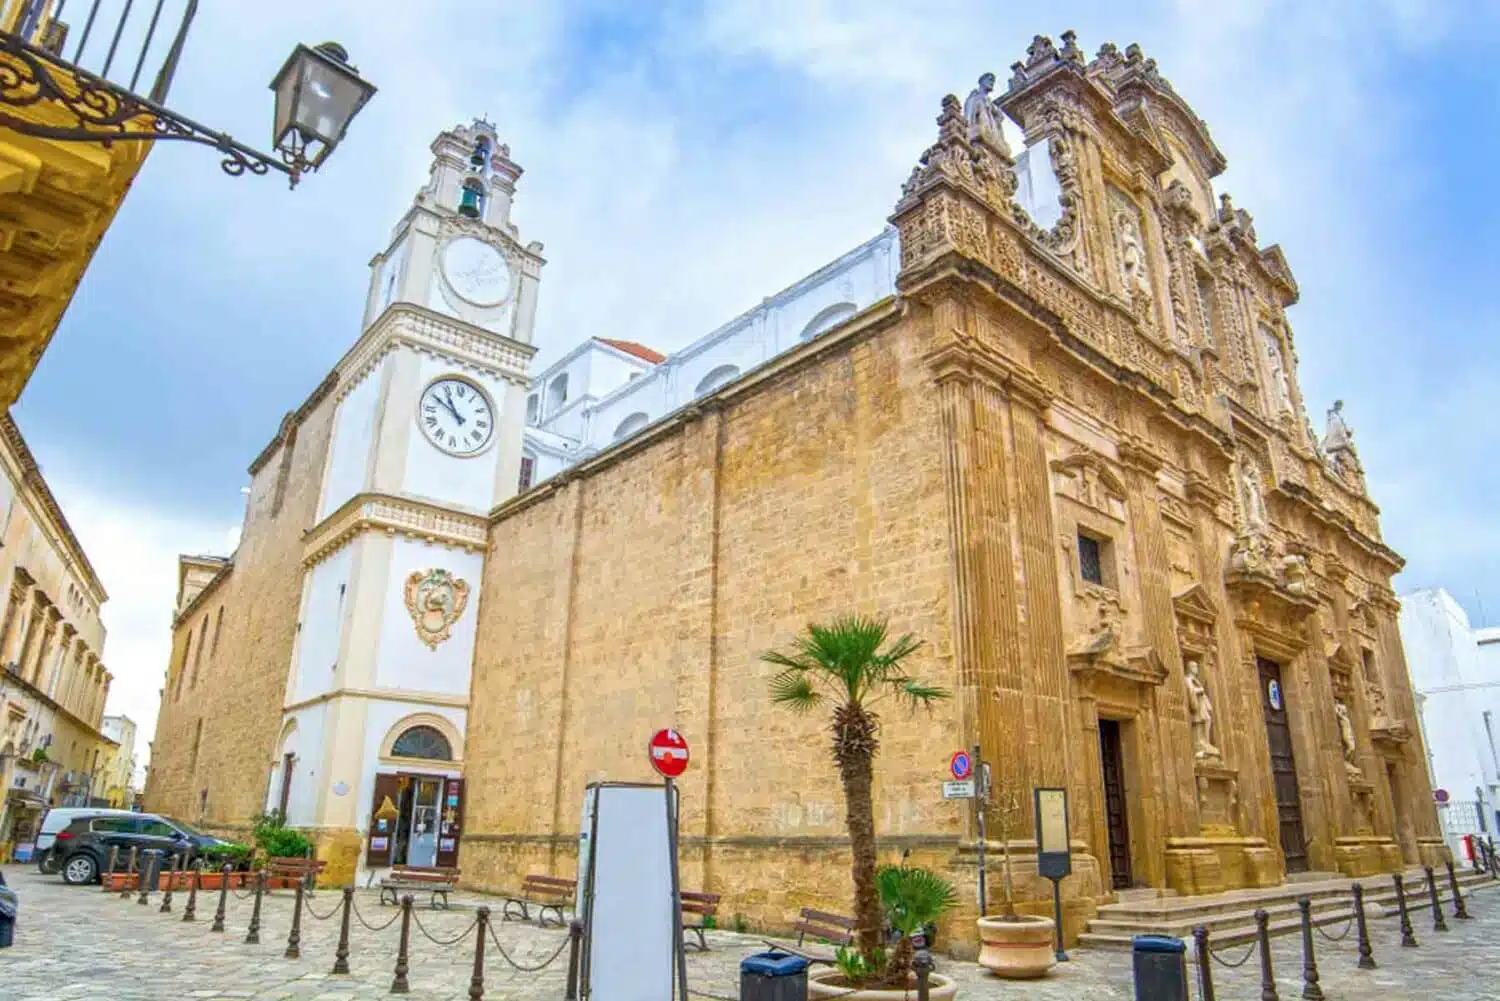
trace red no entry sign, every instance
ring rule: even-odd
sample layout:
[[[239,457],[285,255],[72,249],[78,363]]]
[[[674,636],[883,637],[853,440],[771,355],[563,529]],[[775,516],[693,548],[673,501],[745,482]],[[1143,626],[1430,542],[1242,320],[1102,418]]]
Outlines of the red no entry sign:
[[[686,770],[689,760],[689,748],[684,738],[673,729],[663,729],[656,732],[651,738],[648,744],[648,753],[651,764],[656,771],[667,778],[675,778],[681,776]]]

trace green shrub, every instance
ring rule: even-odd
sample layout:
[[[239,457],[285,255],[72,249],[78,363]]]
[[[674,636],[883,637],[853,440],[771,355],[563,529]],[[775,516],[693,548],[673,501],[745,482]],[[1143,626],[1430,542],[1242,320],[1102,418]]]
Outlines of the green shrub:
[[[304,857],[310,854],[312,845],[309,839],[296,829],[287,827],[279,811],[272,811],[254,818],[254,838],[257,846],[267,857]]]
[[[250,846],[239,843],[227,843],[225,844],[208,846],[199,851],[199,857],[203,860],[205,869],[213,869],[220,868],[227,863],[238,869],[244,868],[249,862],[254,851]]]

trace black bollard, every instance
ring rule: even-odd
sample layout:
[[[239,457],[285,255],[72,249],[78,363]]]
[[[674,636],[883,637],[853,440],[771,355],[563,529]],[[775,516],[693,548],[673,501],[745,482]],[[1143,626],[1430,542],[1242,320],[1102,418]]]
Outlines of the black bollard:
[[[1466,904],[1459,885],[1453,863],[1450,859],[1446,864],[1447,872],[1454,903],[1454,918],[1460,920],[1468,920],[1472,917],[1467,911]]]
[[[101,889],[106,893],[110,892],[110,880],[108,877],[113,875],[116,871],[119,854],[119,845],[111,845],[107,870],[107,876],[101,878]]]
[[[137,862],[138,846],[132,846],[130,850],[126,879],[122,880],[121,899],[128,899],[133,888],[134,877],[137,870]]]
[[[1361,969],[1376,969],[1377,965],[1373,957],[1366,919],[1364,904],[1364,893],[1362,884],[1356,882],[1351,886],[1354,902],[1354,911],[1357,928],[1359,957],[1357,967]]]
[[[142,867],[138,874],[139,892],[136,902],[139,906],[147,904],[149,895],[160,875],[160,860],[163,854],[159,851],[152,849],[143,853],[144,857]]]
[[[212,932],[224,932],[225,926],[226,903],[232,871],[232,866],[226,863],[221,870],[221,876],[220,891],[217,908],[211,928]]]
[[[1433,931],[1438,932],[1445,932],[1449,930],[1445,920],[1436,883],[1434,871],[1431,866],[1425,866],[1425,873],[1433,915]]]
[[[1193,930],[1193,934],[1198,971],[1200,1001],[1216,1001],[1212,976],[1212,961],[1209,938],[1209,929],[1201,924]]]
[[[484,985],[483,972],[485,941],[488,931],[489,916],[490,912],[488,907],[480,906],[477,911],[477,932],[473,968],[468,995],[469,1001],[482,1001],[484,994]]]
[[[182,919],[185,922],[194,922],[196,918],[196,902],[201,883],[202,865],[202,860],[198,859],[193,862],[190,873],[189,895]]]
[[[172,910],[172,899],[177,879],[182,870],[183,856],[179,853],[173,857],[173,866],[166,873],[167,882],[159,912],[169,914]]]
[[[299,880],[295,887],[294,912],[284,957],[288,959],[300,959],[300,931],[304,889],[303,882]]]
[[[1490,873],[1492,879],[1500,879],[1500,858],[1497,857],[1493,838],[1487,838],[1488,846],[1488,850],[1487,855],[1489,863]]]
[[[930,1001],[930,991],[929,980],[934,964],[930,951],[925,948],[916,951],[913,965],[915,970],[917,981],[917,1001]]]
[[[1257,937],[1259,945],[1262,983],[1261,988],[1261,1001],[1279,1001],[1279,995],[1275,984],[1269,932],[1269,914],[1263,909],[1257,909],[1254,914],[1257,927]]]
[[[579,957],[583,927],[581,921],[576,918],[569,923],[569,957],[565,1001],[579,1001],[578,993]]]
[[[402,896],[401,903],[402,910],[400,938],[393,982],[389,993],[400,994],[409,993],[408,975],[409,940],[410,926],[413,898],[410,894]]]
[[[1319,976],[1316,964],[1310,897],[1299,897],[1297,902],[1300,914],[1304,960],[1303,965],[1304,984],[1301,996],[1305,1001],[1323,1001],[1325,996],[1319,983]]]
[[[340,935],[336,950],[335,963],[332,970],[332,974],[346,974],[350,973],[349,962],[349,945],[350,919],[355,889],[351,886],[343,888],[342,899],[342,910],[340,926]]]
[[[1401,941],[1401,946],[1409,948],[1418,946],[1411,923],[1404,890],[1404,873],[1398,872],[1393,877],[1400,919]]]
[[[262,901],[266,881],[265,876],[266,870],[262,869],[254,874],[254,893],[251,919],[245,940],[245,944],[259,944],[260,940],[259,934],[261,921]]]

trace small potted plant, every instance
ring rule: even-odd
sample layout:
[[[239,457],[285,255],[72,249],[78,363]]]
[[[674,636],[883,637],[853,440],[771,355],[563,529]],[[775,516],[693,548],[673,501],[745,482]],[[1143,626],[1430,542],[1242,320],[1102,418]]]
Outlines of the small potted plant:
[[[978,924],[981,947],[978,964],[1000,977],[1012,979],[1028,979],[1043,976],[1056,962],[1054,947],[1054,920],[1043,916],[1019,914],[1015,909],[1013,884],[1010,865],[1010,835],[1021,811],[1018,794],[1012,792],[998,801],[994,812],[999,822],[1002,851],[1002,883],[1003,907],[1000,915],[979,917]]]

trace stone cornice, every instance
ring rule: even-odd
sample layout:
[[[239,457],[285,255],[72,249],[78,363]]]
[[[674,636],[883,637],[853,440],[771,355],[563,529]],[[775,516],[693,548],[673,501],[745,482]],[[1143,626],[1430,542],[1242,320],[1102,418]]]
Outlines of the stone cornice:
[[[93,567],[41,472],[40,467],[25,441],[14,419],[7,410],[0,418],[0,436],[20,467],[22,483],[18,485],[18,492],[34,497],[41,507],[44,522],[51,522],[48,526],[59,541],[64,553],[76,565],[70,569],[88,589],[96,604],[102,604],[108,597]]]
[[[233,560],[229,559],[219,570],[189,602],[173,617],[173,629],[177,628],[191,617],[201,605],[205,604],[210,596],[216,592],[223,582],[228,579],[234,568]]]
[[[355,387],[386,355],[399,346],[440,358],[470,372],[502,379],[526,388],[530,385],[529,364],[538,349],[534,346],[410,303],[396,302],[387,307],[369,327],[336,367],[342,378],[340,398]]]
[[[484,552],[488,544],[488,521],[484,516],[454,510],[427,502],[380,493],[361,493],[352,498],[304,535],[303,566],[311,568],[360,534],[375,530],[428,542],[456,547],[468,552]]]
[[[954,379],[985,379],[1015,399],[1039,410],[1044,410],[1052,403],[1053,393],[1025,367],[979,339],[955,331],[950,333],[948,341],[927,355],[927,360],[934,373],[934,381],[941,383]]]
[[[340,688],[283,705],[283,712],[290,712],[331,701],[341,697],[391,701],[427,705],[439,705],[452,708],[467,709],[469,705],[468,696],[397,689]]]
[[[277,434],[263,449],[252,462],[248,468],[249,475],[253,476],[268,462],[277,449],[283,445],[296,427],[300,427],[317,406],[334,390],[338,383],[338,372],[330,373],[298,408],[284,417]]]

